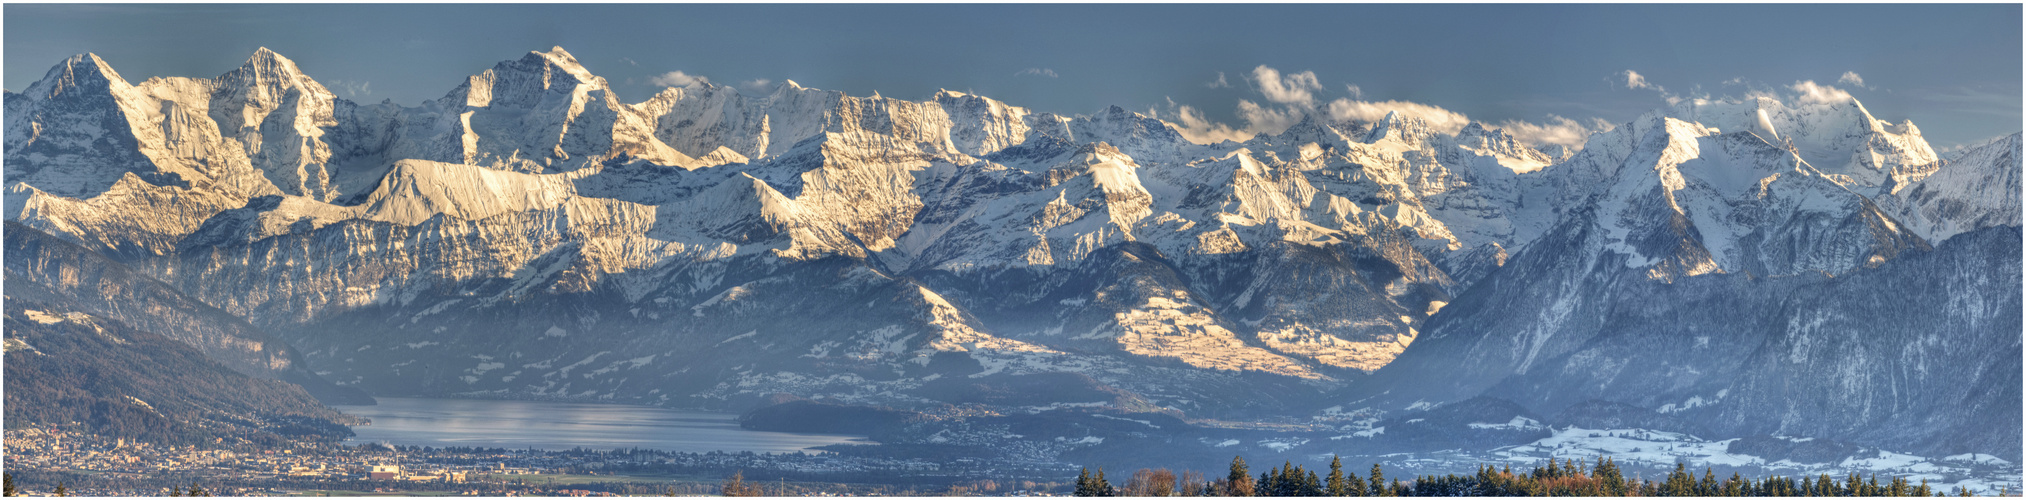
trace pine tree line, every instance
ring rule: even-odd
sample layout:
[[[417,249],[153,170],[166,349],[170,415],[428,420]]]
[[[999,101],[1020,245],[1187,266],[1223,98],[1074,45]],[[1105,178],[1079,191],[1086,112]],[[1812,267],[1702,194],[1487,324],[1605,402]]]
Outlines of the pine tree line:
[[[1554,461],[1517,474],[1509,467],[1480,466],[1474,475],[1417,476],[1411,481],[1389,481],[1379,464],[1374,464],[1367,478],[1343,470],[1340,458],[1334,458],[1325,477],[1288,462],[1253,477],[1243,457],[1234,457],[1227,477],[1207,482],[1191,470],[1178,477],[1167,470],[1140,469],[1124,489],[1112,487],[1101,468],[1093,476],[1087,467],[1077,478],[1075,496],[1249,496],[1294,497],[1349,496],[1353,497],[1540,496],[1668,496],[1735,497],[1772,496],[1795,497],[1880,497],[1972,495],[1962,487],[1952,492],[1937,492],[1924,480],[1915,485],[1902,477],[1894,477],[1881,484],[1875,474],[1867,479],[1853,473],[1841,481],[1827,474],[1799,479],[1777,476],[1754,480],[1735,473],[1721,480],[1710,468],[1699,476],[1681,464],[1661,482],[1626,478],[1613,459],[1598,457],[1593,463],[1574,459]]]

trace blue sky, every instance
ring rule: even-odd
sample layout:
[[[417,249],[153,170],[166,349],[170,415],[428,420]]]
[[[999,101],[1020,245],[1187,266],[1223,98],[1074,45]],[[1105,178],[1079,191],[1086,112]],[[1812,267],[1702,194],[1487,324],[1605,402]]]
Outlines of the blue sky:
[[[1802,81],[1850,93],[1882,120],[1912,119],[1936,147],[1944,149],[2018,131],[2021,123],[2021,5],[2015,4],[1945,5],[1367,5],[646,5],[450,5],[326,4],[321,5],[9,4],[4,7],[4,86],[19,91],[67,55],[95,51],[132,82],[155,76],[211,77],[229,71],[262,45],[293,59],[310,75],[350,100],[407,104],[441,96],[467,76],[529,51],[562,45],[631,101],[641,101],[680,75],[757,89],[791,78],[806,86],[919,100],[940,89],[967,90],[1040,111],[1087,114],[1115,104],[1181,123],[1185,105],[1197,136],[1267,130],[1290,112],[1320,112],[1336,101],[1402,101],[1434,106],[1492,124],[1524,122],[1541,125],[1537,137],[1631,119],[1676,97],[1744,95],[1756,91],[1792,96]]]

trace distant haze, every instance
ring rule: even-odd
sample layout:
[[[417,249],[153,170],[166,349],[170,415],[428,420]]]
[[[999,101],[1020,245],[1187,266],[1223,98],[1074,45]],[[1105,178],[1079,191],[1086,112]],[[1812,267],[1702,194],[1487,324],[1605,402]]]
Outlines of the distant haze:
[[[2021,129],[2021,5],[1949,5],[805,5],[101,5],[6,4],[4,86],[19,92],[69,54],[97,52],[132,82],[155,76],[212,77],[234,68],[263,45],[297,61],[305,72],[348,100],[410,104],[442,96],[465,77],[527,52],[562,45],[634,103],[665,86],[705,81],[762,93],[789,78],[807,86],[921,101],[940,88],[974,92],[1041,111],[1088,114],[1113,104],[1191,125],[1192,139],[1275,130],[1292,113],[1325,113],[1333,101],[1407,101],[1439,107],[1506,128],[1537,143],[1579,140],[1583,131],[1623,122],[1675,98],[1742,96],[1756,92],[1796,98],[1812,91],[1848,92],[1882,120],[1913,120],[1937,148],[1947,151]]]

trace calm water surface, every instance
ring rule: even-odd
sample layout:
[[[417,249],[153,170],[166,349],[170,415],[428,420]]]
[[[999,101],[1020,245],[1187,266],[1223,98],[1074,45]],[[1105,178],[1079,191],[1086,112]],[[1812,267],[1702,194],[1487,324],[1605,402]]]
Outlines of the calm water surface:
[[[591,449],[630,447],[682,452],[749,451],[757,453],[807,451],[812,447],[844,443],[871,443],[860,436],[753,431],[739,428],[733,414],[672,410],[641,406],[512,401],[380,397],[378,406],[333,406],[340,411],[372,419],[372,425],[353,427],[352,443],[383,443],[417,446],[464,446],[518,449],[568,450],[579,446]]]

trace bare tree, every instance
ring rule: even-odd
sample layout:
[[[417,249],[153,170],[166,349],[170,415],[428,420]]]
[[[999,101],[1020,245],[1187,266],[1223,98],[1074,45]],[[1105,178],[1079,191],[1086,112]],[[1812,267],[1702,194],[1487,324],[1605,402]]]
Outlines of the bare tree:
[[[731,497],[754,497],[763,495],[761,489],[756,485],[747,484],[743,477],[743,470],[737,472],[723,483],[721,495]]]
[[[1209,496],[1208,492],[1209,484],[1202,473],[1192,470],[1188,470],[1183,473],[1180,480],[1180,487],[1178,493],[1181,496]]]
[[[1174,496],[1176,483],[1176,475],[1171,471],[1165,468],[1156,470],[1143,468],[1138,471],[1129,479],[1124,492],[1126,496],[1159,497]]]

